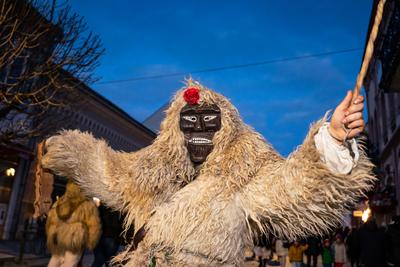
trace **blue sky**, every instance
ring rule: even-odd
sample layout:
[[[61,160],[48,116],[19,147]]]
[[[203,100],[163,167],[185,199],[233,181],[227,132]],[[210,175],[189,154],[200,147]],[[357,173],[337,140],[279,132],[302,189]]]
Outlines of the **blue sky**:
[[[118,80],[144,76],[178,72],[188,72],[200,69],[256,62],[265,60],[354,48],[364,48],[372,1],[362,0],[311,0],[297,1],[293,0],[209,1],[161,1],[103,0],[93,1],[71,0],[72,10],[84,16],[90,29],[101,37],[106,51],[96,72],[102,81]],[[258,131],[281,153],[286,155],[301,143],[311,123],[324,115],[325,111],[333,109],[349,89],[353,87],[362,60],[362,49],[355,52],[317,58],[278,63],[248,68],[196,74],[192,77],[209,87],[227,96],[239,110],[245,122],[251,125]],[[93,84],[92,88],[119,106],[136,119],[142,121],[169,100],[176,90],[182,86],[183,76],[123,83],[103,84]]]

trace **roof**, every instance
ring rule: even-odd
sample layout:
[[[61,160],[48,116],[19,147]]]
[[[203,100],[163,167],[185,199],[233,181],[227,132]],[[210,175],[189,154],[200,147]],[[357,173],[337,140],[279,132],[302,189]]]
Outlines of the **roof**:
[[[135,119],[122,109],[112,102],[94,90],[84,83],[78,79],[72,76],[71,74],[64,70],[64,75],[67,75],[72,78],[71,81],[75,84],[77,89],[80,90],[84,93],[86,93],[93,98],[107,106],[114,112],[123,118],[136,126],[154,138],[158,135],[153,131],[137,120]]]
[[[156,132],[158,132],[160,128],[160,125],[162,121],[165,117],[166,116],[165,112],[169,106],[169,103],[165,103],[165,104],[143,121],[143,124],[152,130]]]
[[[81,90],[86,93],[87,93],[92,97],[96,99],[104,104],[109,107],[112,111],[116,113],[126,120],[133,124],[148,134],[155,138],[157,134],[152,130],[141,123],[137,120],[135,119],[122,109],[106,98],[85,84],[81,82],[81,86],[77,87]]]

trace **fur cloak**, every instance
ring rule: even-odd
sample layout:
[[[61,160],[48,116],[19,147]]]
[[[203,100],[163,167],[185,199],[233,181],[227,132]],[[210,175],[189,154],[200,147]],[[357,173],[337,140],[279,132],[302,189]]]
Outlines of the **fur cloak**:
[[[134,223],[136,230],[146,223],[147,235],[134,252],[128,249],[117,257],[129,266],[146,266],[153,261],[159,266],[243,266],[244,248],[252,244],[252,236],[255,232],[266,231],[282,238],[292,239],[308,235],[325,233],[341,221],[342,215],[353,202],[357,201],[364,191],[370,188],[374,179],[371,175],[372,165],[362,150],[358,164],[349,175],[341,175],[330,171],[320,157],[314,143],[314,136],[326,119],[312,125],[304,143],[286,159],[280,156],[263,137],[243,122],[235,108],[227,98],[189,79],[185,88],[177,92],[168,109],[159,134],[152,145],[133,153],[125,153],[112,150],[104,141],[95,139],[90,134],[77,131],[65,131],[46,141],[48,151],[42,165],[60,175],[74,178],[90,194],[101,196],[106,204],[127,214],[125,227]],[[222,126],[213,139],[214,149],[196,172],[185,146],[184,136],[179,127],[180,111],[186,104],[182,96],[187,87],[197,87],[200,92],[200,103],[215,104],[221,109]]]
[[[91,200],[86,199],[80,189],[76,184],[69,182],[67,185],[65,194],[56,201],[49,212],[46,223],[47,245],[52,255],[58,255],[62,256],[67,250],[75,254],[79,254],[83,252],[85,248],[93,250],[99,240],[101,233],[101,223],[97,208]]]

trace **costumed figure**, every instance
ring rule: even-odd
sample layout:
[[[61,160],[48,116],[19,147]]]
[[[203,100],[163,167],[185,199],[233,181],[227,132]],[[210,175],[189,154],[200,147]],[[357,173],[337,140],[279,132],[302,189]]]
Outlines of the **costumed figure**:
[[[114,260],[130,266],[243,266],[245,248],[252,245],[253,236],[262,232],[268,232],[276,236],[289,240],[310,235],[325,233],[341,221],[343,213],[369,188],[374,179],[371,175],[372,165],[362,150],[360,143],[352,139],[364,129],[362,117],[363,101],[361,97],[351,104],[351,91],[334,112],[330,125],[324,118],[313,125],[303,143],[287,158],[280,156],[265,139],[242,121],[237,110],[228,99],[192,80],[188,80],[186,86],[176,94],[168,109],[159,134],[153,144],[136,152],[128,153],[112,150],[105,141],[96,139],[90,134],[75,130],[62,132],[46,141],[47,153],[42,161],[43,166],[57,174],[75,179],[83,188],[87,194],[99,196],[105,204],[126,214],[125,227],[134,224],[137,231],[133,243]],[[350,130],[349,148],[334,139],[343,139],[346,134],[342,128],[342,121]]]
[[[77,266],[85,249],[93,250],[97,243],[101,234],[101,225],[98,210],[93,201],[86,198],[81,191],[78,185],[72,182],[67,182],[66,191],[64,195],[56,201],[49,212],[46,224],[47,242],[48,248],[52,255],[48,267],[69,266]]]

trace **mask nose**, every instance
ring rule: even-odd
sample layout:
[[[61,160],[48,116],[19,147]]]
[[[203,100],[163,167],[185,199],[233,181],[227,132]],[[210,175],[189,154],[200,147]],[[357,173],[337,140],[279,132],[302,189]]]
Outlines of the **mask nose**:
[[[203,127],[202,120],[201,116],[199,116],[196,121],[194,126],[195,131],[203,131]]]

